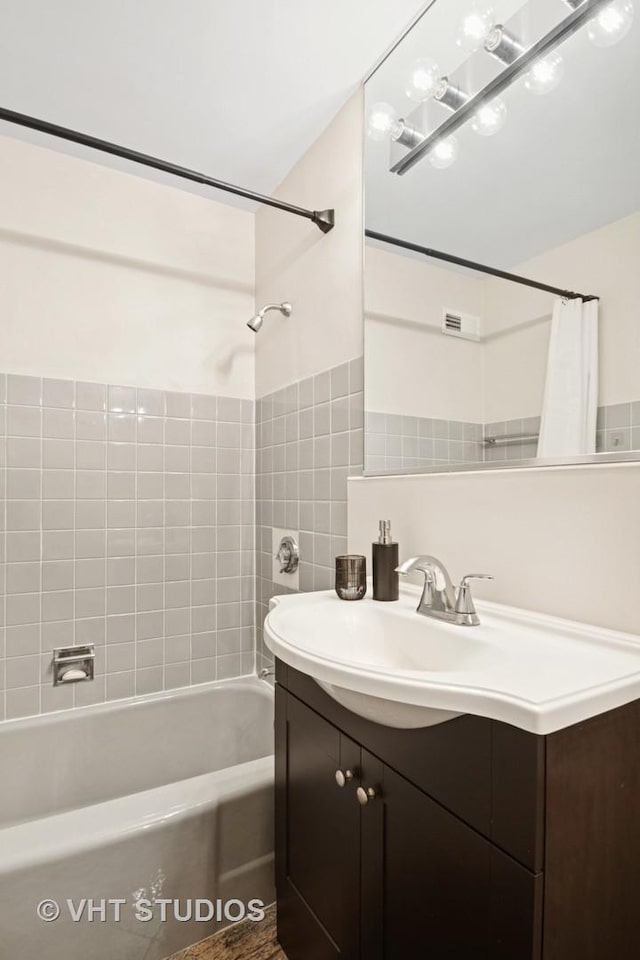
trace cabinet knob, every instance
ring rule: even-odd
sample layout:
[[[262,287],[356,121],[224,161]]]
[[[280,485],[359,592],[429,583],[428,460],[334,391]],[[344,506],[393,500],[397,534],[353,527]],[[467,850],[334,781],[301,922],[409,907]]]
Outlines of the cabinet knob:
[[[375,790],[371,787],[366,788],[358,787],[356,793],[357,798],[360,805],[364,806],[371,800],[375,799],[377,795]]]
[[[338,769],[335,773],[335,780],[338,786],[342,788],[349,782],[353,780],[353,773],[350,769],[344,770]]]

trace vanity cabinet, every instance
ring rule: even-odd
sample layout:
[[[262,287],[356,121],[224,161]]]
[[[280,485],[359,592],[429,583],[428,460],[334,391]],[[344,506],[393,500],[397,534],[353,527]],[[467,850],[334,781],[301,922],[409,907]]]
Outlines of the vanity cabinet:
[[[640,816],[630,797],[639,798],[640,704],[633,704],[549,737],[540,737],[484,718],[464,716],[420,730],[396,730],[361,719],[335,702],[313,680],[278,661],[276,693],[276,874],[279,940],[289,960],[397,960],[425,956],[439,960],[638,960],[640,940],[635,903],[640,877]]]
[[[359,930],[360,830],[360,812],[351,789],[337,789],[335,774],[342,764],[347,769],[358,769],[360,762],[360,748],[334,727],[293,697],[285,703],[286,694],[279,687],[277,691],[279,721],[286,716],[287,734],[287,811],[284,838],[287,850],[284,883],[292,888],[292,900],[311,905],[313,921],[323,933],[326,950],[318,956],[357,957]],[[307,917],[303,917],[299,930],[301,954],[309,936],[306,930]]]

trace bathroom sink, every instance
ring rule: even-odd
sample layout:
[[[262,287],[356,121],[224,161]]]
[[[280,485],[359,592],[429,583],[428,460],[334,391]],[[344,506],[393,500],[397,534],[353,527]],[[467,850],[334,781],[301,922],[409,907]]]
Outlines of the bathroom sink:
[[[640,697],[640,638],[483,601],[476,604],[481,621],[480,626],[462,627],[419,616],[415,610],[420,592],[403,585],[398,602],[378,603],[368,598],[355,602],[341,602],[333,591],[274,597],[264,626],[268,648],[285,663],[313,677],[332,698],[360,716],[394,728],[426,727],[468,713],[499,720],[538,734],[547,734]]]

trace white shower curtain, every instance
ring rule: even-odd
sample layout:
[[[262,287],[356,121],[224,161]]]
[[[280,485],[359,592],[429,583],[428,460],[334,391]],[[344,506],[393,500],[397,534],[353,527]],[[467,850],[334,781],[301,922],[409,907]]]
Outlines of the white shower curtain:
[[[552,317],[541,425],[537,454],[539,458],[574,457],[595,453],[598,392],[598,300],[585,302],[577,298],[568,300],[558,299],[555,303]]]

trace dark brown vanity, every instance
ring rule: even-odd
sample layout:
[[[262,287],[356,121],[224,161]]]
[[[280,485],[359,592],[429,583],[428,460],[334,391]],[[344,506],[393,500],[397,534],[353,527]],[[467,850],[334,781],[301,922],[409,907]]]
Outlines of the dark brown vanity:
[[[279,940],[289,960],[489,960],[638,960],[640,950],[640,700],[547,736],[536,736],[506,724],[475,716],[462,716],[428,728],[403,730],[382,726],[356,716],[331,699],[312,678],[278,661],[276,675],[276,872]]]

